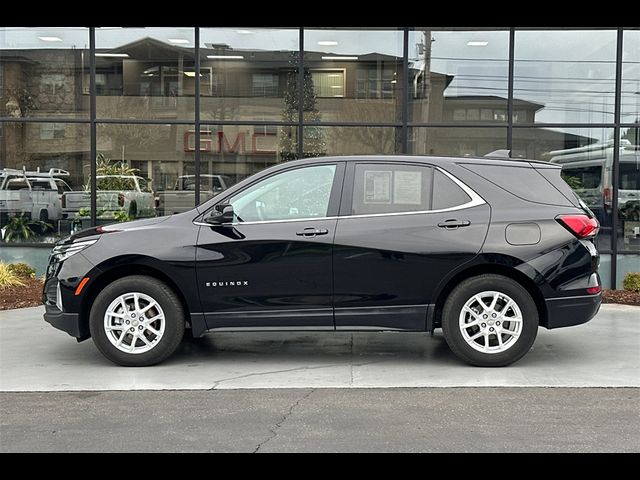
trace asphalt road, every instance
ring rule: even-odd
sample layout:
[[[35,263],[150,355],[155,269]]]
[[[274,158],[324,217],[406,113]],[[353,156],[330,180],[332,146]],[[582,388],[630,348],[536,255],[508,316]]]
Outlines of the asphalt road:
[[[371,452],[640,452],[640,388],[446,388],[402,389],[262,389],[191,391],[0,393],[0,452],[45,452],[60,451],[85,452]]]

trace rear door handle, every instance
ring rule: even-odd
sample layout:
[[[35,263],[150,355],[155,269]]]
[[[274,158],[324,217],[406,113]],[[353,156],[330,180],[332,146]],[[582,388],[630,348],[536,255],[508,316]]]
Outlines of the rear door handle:
[[[457,228],[469,226],[471,222],[467,220],[462,220],[450,219],[443,222],[439,223],[438,222],[438,227],[448,229],[457,229]]]
[[[321,229],[310,227],[309,228],[305,228],[304,230],[296,232],[297,237],[298,236],[309,237],[313,237],[321,235],[325,235],[329,234],[328,229]]]

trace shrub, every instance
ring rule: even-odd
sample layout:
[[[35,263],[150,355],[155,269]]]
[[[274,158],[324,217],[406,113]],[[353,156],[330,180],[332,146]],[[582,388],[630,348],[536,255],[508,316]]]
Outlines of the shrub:
[[[628,291],[632,291],[640,293],[640,272],[630,272],[625,275],[623,282],[623,288]]]
[[[25,263],[16,263],[14,264],[8,264],[8,269],[16,275],[21,278],[36,278],[36,270],[29,265]]]
[[[24,283],[20,280],[19,276],[12,271],[9,265],[3,262],[0,262],[0,289],[4,290],[15,286],[24,286]]]

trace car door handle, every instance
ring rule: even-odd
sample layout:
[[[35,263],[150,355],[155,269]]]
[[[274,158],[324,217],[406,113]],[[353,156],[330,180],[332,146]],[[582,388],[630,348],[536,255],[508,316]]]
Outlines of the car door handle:
[[[321,229],[310,227],[309,228],[305,228],[304,230],[296,232],[297,237],[298,236],[309,237],[313,237],[321,235],[325,235],[329,234],[328,229]]]
[[[448,229],[457,229],[457,228],[469,226],[471,222],[467,220],[462,220],[450,219],[443,222],[439,223],[438,222],[438,227]]]

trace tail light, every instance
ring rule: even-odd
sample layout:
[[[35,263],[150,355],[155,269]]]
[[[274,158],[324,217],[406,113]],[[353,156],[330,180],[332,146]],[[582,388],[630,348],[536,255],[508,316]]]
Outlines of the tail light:
[[[66,196],[64,195],[62,195],[61,200],[61,204],[62,208],[66,208]]]
[[[118,205],[121,207],[123,207],[125,202],[125,198],[123,194],[121,193],[119,193],[118,196]]]
[[[578,238],[581,239],[595,237],[599,231],[600,225],[596,219],[587,215],[578,214],[576,215],[561,215],[555,218],[557,221]]]

